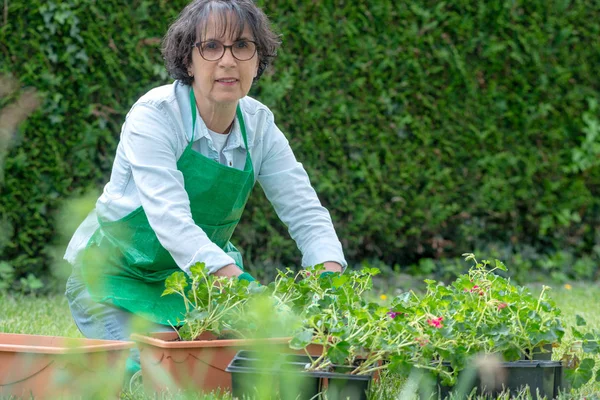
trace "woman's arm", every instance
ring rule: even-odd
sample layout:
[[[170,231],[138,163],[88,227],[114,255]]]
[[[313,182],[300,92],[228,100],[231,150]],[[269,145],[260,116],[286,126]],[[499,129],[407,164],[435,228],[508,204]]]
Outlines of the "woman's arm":
[[[303,256],[302,261],[302,266],[310,266],[323,263],[327,271],[340,272],[347,266],[343,253],[341,244],[336,234],[328,211],[322,206],[303,166],[297,161],[287,140],[271,118],[264,133],[262,144],[264,155],[258,175],[258,180],[277,214],[287,227],[291,236],[295,241]]]
[[[162,246],[170,253],[179,267],[188,274],[191,265],[197,262],[204,262],[212,274],[225,266],[234,265],[234,260],[208,238],[204,231],[194,223],[191,215],[189,199],[184,187],[183,175],[177,168],[177,159],[183,150],[177,139],[176,125],[168,113],[157,105],[142,103],[134,106],[128,115],[121,136],[121,144],[125,157],[130,164],[133,179],[143,208],[150,224]]]

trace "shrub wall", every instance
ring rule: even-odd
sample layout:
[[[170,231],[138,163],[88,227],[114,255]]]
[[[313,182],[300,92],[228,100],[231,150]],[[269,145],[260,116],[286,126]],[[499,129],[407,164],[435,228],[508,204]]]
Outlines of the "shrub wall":
[[[283,37],[283,46],[273,67],[252,90],[252,94],[274,111],[278,124],[290,140],[298,159],[304,163],[323,203],[329,208],[349,260],[378,259],[388,263],[412,264],[420,259],[450,256],[499,243],[519,249],[522,245],[543,253],[566,248],[578,255],[600,253],[600,94],[600,3],[592,0],[458,0],[444,2],[260,0]],[[159,51],[160,38],[186,2],[159,0],[7,1],[7,13],[0,30],[0,73],[10,72],[26,87],[35,87],[46,96],[42,107],[22,126],[8,155],[0,200],[1,220],[0,255],[21,274],[46,274],[51,261],[49,249],[57,245],[57,213],[64,201],[101,188],[108,179],[122,121],[130,106],[150,88],[168,82]],[[251,264],[298,263],[299,253],[257,186],[235,238]]]

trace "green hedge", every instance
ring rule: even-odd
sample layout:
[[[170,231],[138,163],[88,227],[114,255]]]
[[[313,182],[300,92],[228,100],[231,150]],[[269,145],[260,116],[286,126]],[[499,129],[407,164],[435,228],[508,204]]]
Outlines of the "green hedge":
[[[391,264],[416,263],[419,259],[445,257],[502,243],[515,249],[532,248],[540,254],[566,248],[575,254],[599,255],[600,231],[600,74],[600,2],[589,0],[456,0],[452,2],[338,1],[269,0],[260,2],[283,36],[283,46],[274,65],[251,93],[271,108],[299,158],[306,167],[323,203],[329,208],[349,260],[378,259]],[[24,86],[31,86],[46,94],[42,108],[19,130],[17,143],[8,154],[0,204],[5,241],[0,244],[1,257],[22,274],[46,274],[57,239],[57,212],[65,200],[99,188],[107,181],[123,118],[134,101],[150,88],[169,82],[162,65],[158,42],[186,1],[33,0],[25,2],[8,1],[8,20],[0,29],[0,72],[12,72]],[[234,239],[253,266],[299,262],[299,252],[260,191],[256,190]]]

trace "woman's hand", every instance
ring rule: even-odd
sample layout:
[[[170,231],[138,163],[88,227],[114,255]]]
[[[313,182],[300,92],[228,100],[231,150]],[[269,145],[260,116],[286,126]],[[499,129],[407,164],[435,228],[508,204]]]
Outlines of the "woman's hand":
[[[219,276],[236,277],[242,274],[243,272],[237,265],[233,264],[229,264],[214,272],[214,275]]]
[[[327,271],[336,273],[334,272],[342,273],[343,268],[342,267],[339,263],[335,262],[324,262],[323,265],[325,269],[325,270],[320,273],[322,273]]]

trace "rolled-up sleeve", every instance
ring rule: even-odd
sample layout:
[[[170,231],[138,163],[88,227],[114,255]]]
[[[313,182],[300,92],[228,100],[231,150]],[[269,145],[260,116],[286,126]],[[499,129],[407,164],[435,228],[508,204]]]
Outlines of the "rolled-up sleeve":
[[[167,112],[151,104],[139,103],[130,111],[122,131],[121,141],[126,159],[130,162],[132,175],[139,195],[142,206],[150,224],[162,246],[169,252],[179,267],[188,274],[190,266],[197,262],[204,262],[212,273],[226,265],[233,264],[234,260],[208,238],[206,234],[192,219],[188,194],[185,190],[183,174],[177,169],[177,153],[181,154],[176,138],[175,125]]]
[[[258,176],[258,180],[268,199],[273,206],[278,216],[287,227],[290,234],[302,254],[302,265],[306,267],[329,261],[337,262],[344,268],[348,265],[344,257],[341,244],[336,234],[329,212],[321,204],[305,170],[295,157],[287,139],[271,119],[267,124],[262,143],[264,154]]]

